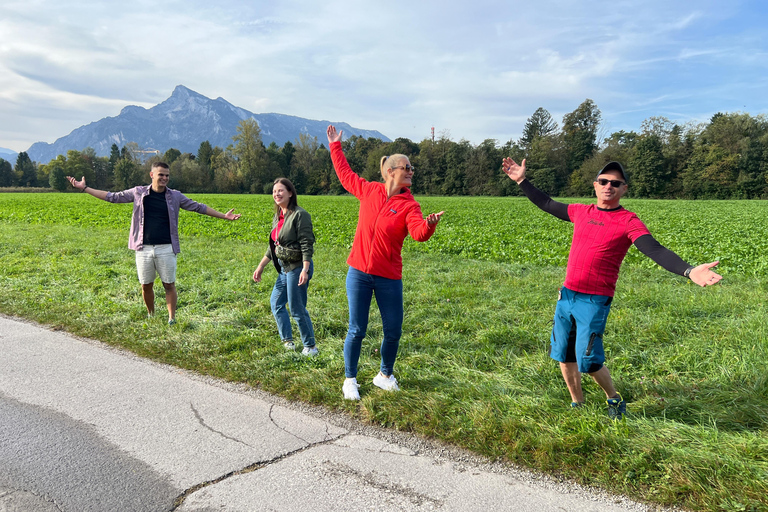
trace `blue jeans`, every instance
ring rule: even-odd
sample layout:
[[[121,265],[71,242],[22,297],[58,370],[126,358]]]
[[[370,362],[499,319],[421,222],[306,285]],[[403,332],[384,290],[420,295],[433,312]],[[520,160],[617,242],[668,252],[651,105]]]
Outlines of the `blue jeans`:
[[[313,273],[313,264],[311,261],[308,274],[309,280],[304,285],[299,286],[298,281],[303,267],[298,267],[289,272],[281,271],[278,276],[271,295],[270,303],[271,309],[276,321],[280,337],[284,341],[293,340],[290,317],[296,321],[300,334],[302,342],[305,347],[315,347],[315,337],[312,323],[306,307],[307,301],[307,289]],[[290,310],[290,316],[287,310],[286,304]]]
[[[403,303],[402,280],[395,280],[369,274],[350,267],[347,275],[346,286],[349,308],[349,326],[343,349],[345,362],[345,377],[350,378],[357,376],[362,341],[366,334],[368,323],[371,300],[374,292],[382,320],[383,328],[383,338],[380,350],[381,356],[381,372],[386,375],[392,375],[402,332],[403,314]]]

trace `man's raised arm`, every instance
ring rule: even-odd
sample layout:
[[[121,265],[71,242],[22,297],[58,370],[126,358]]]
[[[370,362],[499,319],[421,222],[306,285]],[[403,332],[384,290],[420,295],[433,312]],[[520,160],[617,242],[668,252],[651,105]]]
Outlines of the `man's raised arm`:
[[[73,187],[82,191],[82,192],[86,192],[93,196],[103,200],[107,200],[106,199],[108,192],[106,191],[96,189],[87,186],[85,180],[84,175],[79,182],[73,176],[66,176],[66,179],[71,183]]]
[[[503,159],[502,166],[503,171],[514,181],[517,183],[529,199],[538,207],[544,211],[562,220],[570,221],[567,204],[558,202],[553,200],[545,193],[538,189],[525,178],[526,160],[522,160],[521,164],[518,164],[509,157]]]

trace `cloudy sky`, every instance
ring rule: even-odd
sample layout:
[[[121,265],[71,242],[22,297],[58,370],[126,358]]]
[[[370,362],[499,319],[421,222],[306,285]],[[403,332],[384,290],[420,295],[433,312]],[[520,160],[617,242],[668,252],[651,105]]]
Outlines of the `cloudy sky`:
[[[676,122],[705,121],[715,112],[768,113],[768,8],[763,0],[629,1],[541,0],[405,1],[269,0],[168,1],[4,0],[0,6],[0,147],[23,151],[36,141],[51,142],[80,126],[118,113],[126,105],[152,106],[166,99],[179,84],[211,98],[221,97],[238,106],[257,113],[274,112],[321,120],[345,121],[358,128],[378,130],[390,138],[405,137],[418,142],[429,136],[431,130],[477,144],[488,138],[503,142],[520,136],[526,119],[539,107],[545,107],[558,122],[588,97],[602,110],[604,135],[621,129],[638,131],[644,118],[663,115]]]

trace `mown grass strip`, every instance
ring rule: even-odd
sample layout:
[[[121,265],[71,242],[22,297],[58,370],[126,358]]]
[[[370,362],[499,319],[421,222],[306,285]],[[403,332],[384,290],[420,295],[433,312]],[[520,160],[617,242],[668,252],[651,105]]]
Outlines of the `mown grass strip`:
[[[153,359],[251,385],[294,399],[344,410],[362,420],[442,439],[482,453],[659,503],[676,504],[698,510],[764,510],[768,486],[768,381],[764,367],[768,359],[767,280],[764,275],[744,274],[725,264],[723,284],[705,290],[638,259],[624,266],[606,335],[608,362],[619,389],[629,401],[630,420],[614,424],[605,415],[601,391],[586,381],[587,408],[572,410],[556,364],[546,355],[556,294],[564,275],[564,259],[552,264],[538,256],[569,235],[567,223],[541,224],[548,217],[520,201],[505,204],[509,218],[532,232],[526,246],[530,250],[497,262],[492,250],[485,261],[440,249],[438,240],[407,246],[405,256],[405,326],[396,370],[402,393],[382,393],[369,382],[378,369],[381,322],[373,307],[370,333],[364,343],[360,371],[362,402],[342,401],[343,358],[341,348],[346,330],[346,241],[354,229],[355,203],[337,198],[300,198],[314,216],[319,239],[327,229],[339,241],[318,243],[309,301],[321,355],[310,360],[282,350],[268,305],[274,271],[260,284],[251,282],[251,273],[263,253],[263,225],[232,233],[217,228],[242,225],[183,213],[182,230],[200,222],[194,233],[182,231],[182,254],[179,261],[179,323],[170,329],[161,318],[145,319],[131,252],[127,248],[127,209],[108,223],[98,212],[118,207],[66,194],[67,203],[39,203],[36,209],[11,206],[0,198],[1,311],[130,349]],[[471,236],[484,236],[508,219],[490,207],[494,199],[463,199],[464,209],[455,208],[438,229],[438,234],[463,224],[476,226]],[[220,196],[205,200],[218,209],[233,205],[251,214],[266,209],[265,222],[269,222],[269,198]],[[662,223],[673,229],[678,217],[657,201],[646,202],[655,220],[642,216],[655,233]],[[737,218],[751,218],[761,213],[761,202],[738,203]],[[708,252],[677,238],[666,243],[680,252]],[[716,202],[701,223],[715,226],[722,212]],[[441,198],[427,198],[424,211],[441,208]],[[516,247],[520,240],[506,240],[506,247]],[[158,306],[162,308],[162,290],[158,287]],[[704,211],[711,203],[694,203]]]

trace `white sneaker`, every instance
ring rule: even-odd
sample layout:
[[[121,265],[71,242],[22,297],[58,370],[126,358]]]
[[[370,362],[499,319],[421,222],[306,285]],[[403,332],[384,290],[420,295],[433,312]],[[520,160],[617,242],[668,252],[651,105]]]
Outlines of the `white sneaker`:
[[[295,350],[295,345],[293,341],[291,340],[284,340],[283,342],[285,350]]]
[[[358,389],[360,387],[355,378],[346,378],[342,388],[344,399],[351,400],[360,400],[360,397]]]
[[[302,351],[302,355],[310,357],[315,356],[318,354],[318,349],[314,346],[310,347],[305,347]]]
[[[395,378],[393,374],[388,377],[384,376],[380,371],[373,379],[373,384],[378,387],[385,390],[390,391],[399,391],[399,387]]]

